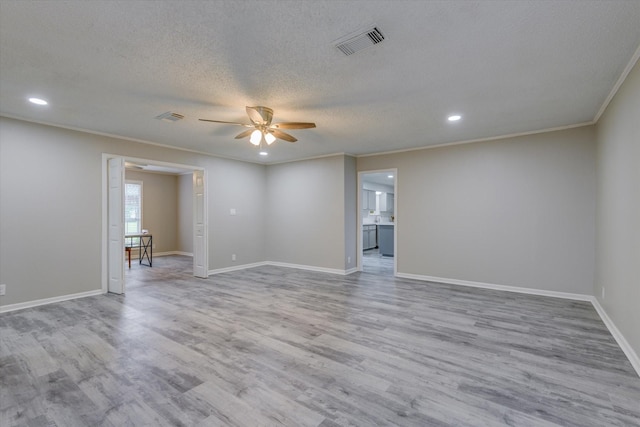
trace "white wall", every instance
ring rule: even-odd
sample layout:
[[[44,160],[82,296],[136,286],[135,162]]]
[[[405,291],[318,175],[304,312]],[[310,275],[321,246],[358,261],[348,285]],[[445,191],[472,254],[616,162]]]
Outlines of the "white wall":
[[[595,295],[616,326],[622,333],[637,355],[640,355],[640,63],[637,63],[597,124],[597,250]],[[602,288],[606,290],[602,299]]]
[[[397,231],[397,263],[399,273],[580,294],[592,294],[594,279],[595,213],[595,132],[593,126],[574,129],[486,142],[358,158],[358,171],[398,168],[397,182],[399,195],[396,215]]]
[[[102,153],[203,167],[208,175],[209,227],[209,269],[215,269],[264,260],[263,242],[265,191],[265,166],[229,160],[123,140],[0,117],[0,282],[7,285],[7,295],[0,298],[1,306],[101,289],[102,229]],[[228,216],[228,207],[239,207],[240,216]],[[235,250],[240,262],[232,263],[228,251]],[[257,242],[246,237],[257,235]]]

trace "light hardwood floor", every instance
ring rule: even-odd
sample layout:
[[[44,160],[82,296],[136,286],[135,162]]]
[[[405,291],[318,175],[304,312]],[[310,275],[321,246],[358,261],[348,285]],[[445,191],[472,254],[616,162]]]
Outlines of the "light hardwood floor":
[[[0,426],[154,426],[173,425],[196,426],[362,426],[385,425],[420,426],[640,426],[640,379],[589,303],[385,277],[364,273],[343,276],[276,267],[261,267],[198,279],[191,277],[190,257],[157,257],[153,268],[134,266],[127,274],[127,296],[106,295],[79,299],[0,315]]]

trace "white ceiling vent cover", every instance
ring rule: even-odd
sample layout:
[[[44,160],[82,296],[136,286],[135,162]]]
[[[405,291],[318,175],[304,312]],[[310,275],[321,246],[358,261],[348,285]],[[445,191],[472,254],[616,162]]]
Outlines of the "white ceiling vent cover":
[[[175,122],[184,118],[184,116],[180,114],[172,112],[169,111],[160,115],[155,117],[156,119],[168,122]]]
[[[377,27],[373,26],[361,31],[349,35],[341,39],[336,42],[336,47],[347,56],[380,43],[386,38]]]

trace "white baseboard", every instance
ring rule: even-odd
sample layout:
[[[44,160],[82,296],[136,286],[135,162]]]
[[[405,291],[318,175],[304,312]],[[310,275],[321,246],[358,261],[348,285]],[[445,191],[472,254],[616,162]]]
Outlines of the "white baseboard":
[[[625,354],[638,375],[640,378],[640,359],[636,353],[610,318],[604,309],[600,304],[596,297],[592,297],[591,302],[601,319]]]
[[[633,349],[599,303],[596,297],[591,295],[570,293],[518,287],[477,282],[429,276],[401,273],[397,273],[397,277],[432,282],[474,287],[495,290],[551,297],[591,302],[601,319],[625,354],[638,375],[640,377],[640,359]]]
[[[158,257],[176,255],[188,256],[193,257],[193,253],[184,252],[178,251],[169,251],[165,252],[153,253],[153,257]]]
[[[487,289],[511,292],[560,298],[583,301],[591,301],[593,296],[585,294],[567,293],[563,292],[543,290],[537,289],[486,283],[437,277],[402,273],[397,273],[397,277],[417,280],[441,283],[466,286]]]
[[[224,273],[241,270],[258,267],[263,266],[268,264],[265,262],[259,262],[257,263],[243,264],[235,266],[222,268],[211,270],[208,271],[208,275],[212,275]]]
[[[96,290],[72,294],[49,298],[30,301],[26,302],[7,305],[0,306],[0,313],[2,313],[34,307],[53,303],[58,302],[87,297],[99,295],[103,294],[103,292],[100,288],[100,290]]]
[[[305,265],[286,263],[271,261],[267,261],[266,265],[306,270],[311,271],[328,273],[342,275],[346,275],[351,273],[348,272],[353,272],[357,269],[345,270],[337,269]]]
[[[356,267],[348,270],[344,270],[329,268],[305,265],[286,263],[271,261],[261,262],[241,265],[211,270],[208,271],[208,275],[212,275],[263,266],[274,266],[298,269],[334,274],[345,275],[351,274],[358,271]]]

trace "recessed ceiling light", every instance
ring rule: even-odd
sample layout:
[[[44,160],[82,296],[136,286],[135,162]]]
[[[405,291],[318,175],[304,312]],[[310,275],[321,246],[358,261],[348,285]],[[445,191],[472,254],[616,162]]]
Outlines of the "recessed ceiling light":
[[[461,119],[461,115],[452,115],[448,117],[448,121],[452,121],[451,122],[455,121],[459,121]]]
[[[262,156],[267,156],[268,154],[267,152],[263,151],[262,151],[258,153]]]
[[[38,98],[32,97],[28,99],[31,103],[38,105],[48,105],[48,102],[45,100]]]
[[[394,178],[394,175],[388,175],[388,178]]]

